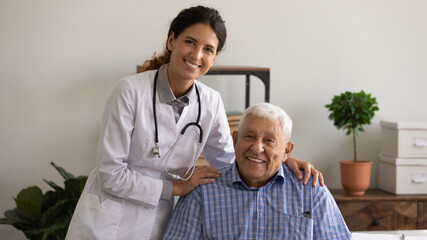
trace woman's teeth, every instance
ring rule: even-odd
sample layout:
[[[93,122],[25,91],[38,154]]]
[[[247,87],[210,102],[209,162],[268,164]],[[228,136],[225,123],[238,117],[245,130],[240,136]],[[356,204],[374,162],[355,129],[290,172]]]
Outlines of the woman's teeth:
[[[198,65],[194,65],[186,61],[185,60],[186,65],[187,65],[193,68],[198,68],[199,66]]]

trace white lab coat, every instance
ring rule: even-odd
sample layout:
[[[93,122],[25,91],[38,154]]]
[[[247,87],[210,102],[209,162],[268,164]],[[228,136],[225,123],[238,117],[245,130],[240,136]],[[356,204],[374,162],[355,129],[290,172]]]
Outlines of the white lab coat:
[[[96,154],[97,166],[90,174],[73,216],[66,239],[98,239],[102,240],[117,239],[160,239],[166,226],[173,207],[173,197],[169,200],[160,199],[163,186],[163,180],[173,181],[165,171],[165,157],[167,152],[176,140],[180,132],[187,123],[196,121],[198,112],[198,103],[196,97],[190,98],[190,104],[185,107],[177,124],[174,118],[172,107],[159,101],[159,95],[157,91],[156,106],[160,147],[162,152],[161,159],[151,153],[155,145],[155,135],[152,102],[154,76],[157,71],[148,71],[143,73],[133,75],[122,78],[106,104],[103,121],[103,126]],[[212,166],[219,167],[229,164],[233,161],[234,155],[231,137],[222,101],[219,93],[201,83],[196,81],[200,93],[202,109],[200,123],[203,129],[202,152],[205,157]],[[197,129],[190,126],[168,162],[168,171],[183,176],[192,166],[192,157],[188,156],[197,148],[199,134]],[[167,76],[167,65],[163,65],[159,71],[159,79]]]

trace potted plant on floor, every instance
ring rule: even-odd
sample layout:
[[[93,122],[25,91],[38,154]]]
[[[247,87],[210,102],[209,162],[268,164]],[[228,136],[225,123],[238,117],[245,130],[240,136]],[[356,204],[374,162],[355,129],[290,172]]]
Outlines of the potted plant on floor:
[[[347,91],[338,95],[334,96],[331,103],[324,106],[330,111],[329,117],[328,118],[333,121],[336,128],[346,130],[346,136],[352,134],[353,140],[353,145],[354,159],[340,161],[341,173],[341,179],[343,187],[349,195],[363,195],[368,188],[370,183],[370,177],[371,173],[372,161],[362,161],[358,160],[357,155],[356,138],[360,132],[364,131],[363,126],[371,124],[371,120],[375,115],[375,111],[379,110],[376,99],[369,94],[363,91],[357,92],[351,92]]]
[[[37,186],[33,186],[23,189],[19,193],[14,199],[16,203],[16,207],[11,210],[7,210],[4,214],[4,218],[0,218],[0,224],[4,224],[11,225],[17,229],[22,231],[28,239],[35,240],[61,240],[65,238],[71,218],[77,203],[82,192],[88,176],[83,176],[75,177],[60,167],[51,162],[51,164],[60,174],[64,179],[64,189],[53,182],[43,179],[43,180],[54,189],[43,194],[41,189]]]

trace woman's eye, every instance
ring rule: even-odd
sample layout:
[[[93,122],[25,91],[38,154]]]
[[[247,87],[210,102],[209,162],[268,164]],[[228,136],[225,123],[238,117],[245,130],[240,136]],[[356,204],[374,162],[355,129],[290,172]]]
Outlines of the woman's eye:
[[[186,40],[185,42],[190,45],[194,45],[194,42],[190,40]]]
[[[210,48],[208,48],[205,50],[209,53],[213,54],[214,52],[214,50]]]

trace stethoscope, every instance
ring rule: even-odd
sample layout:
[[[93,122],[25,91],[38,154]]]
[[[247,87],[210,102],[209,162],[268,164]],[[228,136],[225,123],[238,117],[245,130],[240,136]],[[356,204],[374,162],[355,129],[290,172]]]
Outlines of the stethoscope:
[[[196,164],[198,157],[197,153],[199,153],[201,146],[203,135],[203,131],[199,123],[200,119],[201,111],[201,105],[200,96],[196,82],[194,85],[196,91],[198,102],[198,116],[196,122],[191,122],[185,125],[177,139],[172,147],[168,152],[166,156],[165,167],[166,172],[174,179],[186,181],[192,177]],[[190,174],[187,178],[183,178],[179,175],[173,174],[168,171],[168,162],[172,152],[174,151],[175,147],[178,143],[186,131],[188,127],[192,126],[192,125],[196,126],[200,132],[199,141],[196,153],[196,155],[193,160],[193,166]],[[161,156],[161,150],[159,146],[158,134],[158,130],[156,110],[156,90],[158,75],[158,70],[155,75],[154,81],[153,96],[153,110],[155,129],[155,146],[152,151],[153,155],[157,155],[159,159]]]

